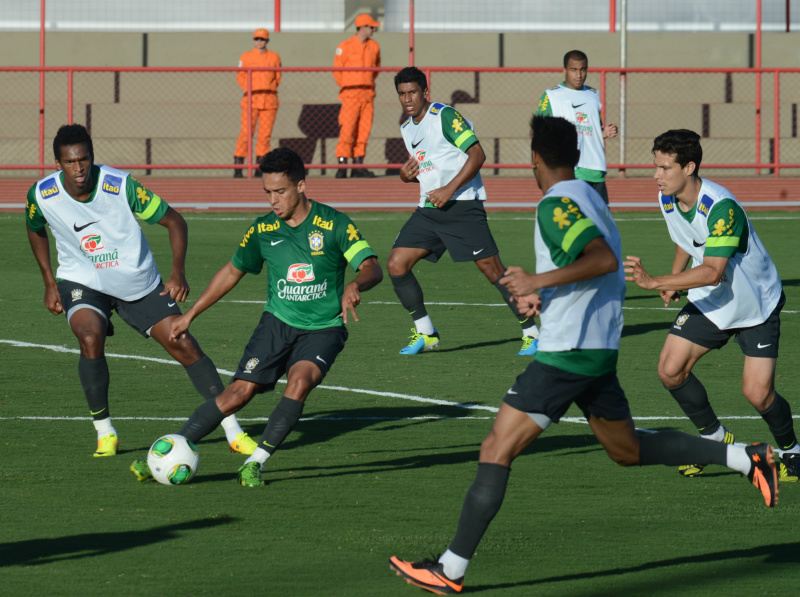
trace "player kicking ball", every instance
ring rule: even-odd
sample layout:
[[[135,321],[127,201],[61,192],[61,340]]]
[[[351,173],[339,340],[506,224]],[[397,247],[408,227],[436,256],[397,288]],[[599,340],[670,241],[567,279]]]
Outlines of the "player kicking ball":
[[[477,473],[464,501],[456,533],[447,551],[436,560],[409,562],[394,556],[389,560],[391,568],[410,583],[437,594],[461,593],[465,571],[479,543],[502,504],[513,460],[551,424],[559,421],[573,402],[580,407],[595,435],[611,459],[623,466],[663,464],[675,467],[684,462],[716,463],[740,472],[760,491],[768,508],[777,503],[778,481],[772,446],[763,443],[745,447],[709,441],[680,432],[669,431],[639,436],[636,432],[629,405],[615,373],[623,321],[621,309],[625,294],[625,276],[622,264],[620,235],[610,212],[598,193],[583,181],[574,179],[574,169],[579,157],[576,128],[564,118],[536,117],[532,121],[532,169],[544,196],[538,206],[535,228],[536,275],[517,267],[509,267],[501,281],[513,295],[523,313],[542,316],[539,353],[507,393],[488,436],[482,442]]]
[[[355,309],[361,302],[361,293],[375,286],[382,280],[383,272],[372,249],[349,217],[328,206],[308,199],[305,194],[305,166],[299,155],[292,150],[281,148],[270,152],[259,161],[263,184],[272,212],[255,220],[244,236],[231,260],[217,272],[195,304],[171,326],[171,338],[179,343],[193,319],[225,296],[247,273],[258,274],[267,264],[267,299],[264,312],[245,350],[233,379],[223,393],[194,412],[178,433],[195,443],[214,429],[224,417],[240,410],[257,394],[272,391],[283,374],[288,377],[284,394],[271,414],[258,446],[238,472],[238,482],[245,487],[262,486],[261,470],[264,463],[278,448],[300,419],[306,399],[312,389],[321,383],[346,342],[348,313],[358,322]],[[130,467],[140,482],[151,477],[146,461],[139,459]],[[358,275],[348,284],[343,283],[348,264]]]

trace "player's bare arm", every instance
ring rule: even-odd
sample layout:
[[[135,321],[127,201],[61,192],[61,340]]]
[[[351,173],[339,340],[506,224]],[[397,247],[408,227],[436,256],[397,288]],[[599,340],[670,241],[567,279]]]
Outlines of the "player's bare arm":
[[[714,286],[718,285],[727,265],[728,258],[705,256],[702,264],[688,270],[678,273],[661,276],[651,276],[645,269],[638,256],[628,256],[624,263],[627,281],[632,281],[645,290],[674,291],[686,290],[706,286]]]
[[[404,163],[400,170],[400,177],[403,182],[414,182],[419,183],[417,176],[419,169],[419,164],[415,157],[410,157],[408,161]]]
[[[613,251],[602,237],[597,237],[588,242],[577,259],[567,266],[539,274],[531,274],[523,269],[515,266],[507,268],[505,276],[499,280],[516,299],[523,296],[531,294],[541,288],[561,286],[594,278],[616,271],[619,267],[618,261]]]
[[[618,137],[618,125],[610,123],[602,127],[603,135],[603,139],[609,138]]]
[[[479,142],[475,143],[467,149],[466,153],[468,158],[457,175],[445,186],[433,190],[427,193],[428,201],[437,208],[445,205],[451,198],[454,192],[473,178],[480,170],[485,160],[485,154]]]
[[[209,308],[228,293],[241,279],[247,273],[236,268],[233,263],[229,262],[217,272],[201,295],[187,312],[175,318],[172,322],[170,334],[170,340],[177,340],[189,327],[192,321],[201,313]]]
[[[376,258],[372,257],[366,259],[359,265],[357,277],[345,287],[342,299],[342,310],[341,315],[345,324],[348,324],[348,311],[351,313],[354,320],[359,321],[355,308],[361,303],[361,292],[368,290],[372,288],[382,281],[383,277],[383,271]]]
[[[36,232],[31,231],[26,223],[26,228],[30,244],[36,260],[39,266],[45,286],[44,303],[48,310],[53,314],[57,315],[63,312],[63,308],[61,304],[56,281],[52,270],[50,257],[49,240],[45,227]]]
[[[165,283],[165,288],[161,295],[169,294],[172,299],[183,303],[188,296],[190,290],[188,282],[185,277],[185,260],[188,243],[188,227],[183,217],[170,206],[166,213],[158,223],[167,228],[173,256],[172,267],[170,277]]]

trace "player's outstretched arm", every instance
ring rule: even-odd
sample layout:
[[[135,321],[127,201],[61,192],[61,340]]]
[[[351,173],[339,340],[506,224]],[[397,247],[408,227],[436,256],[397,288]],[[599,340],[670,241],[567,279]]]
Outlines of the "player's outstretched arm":
[[[371,257],[366,259],[359,265],[357,277],[351,282],[345,286],[342,301],[342,311],[341,315],[345,324],[348,322],[348,311],[351,313],[354,320],[359,322],[355,308],[360,304],[361,298],[360,293],[372,288],[382,281],[383,277],[383,271],[376,258]]]
[[[170,333],[170,340],[177,340],[181,334],[187,330],[194,318],[214,304],[228,293],[241,279],[246,273],[236,268],[233,263],[229,262],[217,272],[201,295],[187,312],[173,320]]]
[[[26,222],[26,228],[30,244],[35,258],[39,266],[43,279],[45,287],[44,304],[52,314],[59,314],[63,312],[63,308],[60,302],[60,297],[57,288],[56,280],[52,270],[50,257],[49,240],[45,227],[35,232],[30,230]]]
[[[707,286],[716,286],[724,273],[729,258],[721,257],[705,256],[703,262],[699,265],[682,272],[661,276],[651,276],[645,269],[638,256],[628,256],[624,263],[627,281],[632,281],[642,288],[648,290],[670,291],[674,293],[678,291]]]
[[[185,276],[185,261],[188,244],[188,227],[183,217],[170,206],[164,215],[158,223],[167,228],[173,256],[172,267],[170,277],[165,283],[165,290],[160,295],[169,294],[172,299],[183,303],[188,296],[190,289]]]

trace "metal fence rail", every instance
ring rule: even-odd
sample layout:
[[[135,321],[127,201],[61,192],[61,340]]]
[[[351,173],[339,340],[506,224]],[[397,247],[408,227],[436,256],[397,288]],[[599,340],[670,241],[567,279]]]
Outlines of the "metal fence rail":
[[[81,122],[91,130],[98,160],[132,171],[138,176],[231,176],[235,141],[240,129],[241,93],[234,68],[13,68],[0,68],[0,131],[0,177],[22,176],[52,168],[51,140],[60,124]],[[605,122],[624,123],[624,139],[608,139],[606,151],[610,175],[643,176],[652,167],[650,150],[654,136],[670,128],[691,128],[702,135],[705,155],[704,170],[732,176],[800,175],[800,142],[798,138],[797,105],[800,94],[800,69],[692,69],[592,68],[588,83],[600,90]],[[543,91],[562,82],[561,68],[427,68],[432,100],[452,104],[473,123],[486,153],[485,175],[514,176],[530,166],[528,122]],[[280,105],[272,135],[272,147],[289,146],[298,151],[315,174],[334,176],[339,106],[332,68],[281,68]],[[393,83],[394,68],[379,68],[375,114],[365,162],[371,168],[391,174],[407,157],[399,132],[401,113]],[[625,75],[624,96],[620,90],[621,74]]]

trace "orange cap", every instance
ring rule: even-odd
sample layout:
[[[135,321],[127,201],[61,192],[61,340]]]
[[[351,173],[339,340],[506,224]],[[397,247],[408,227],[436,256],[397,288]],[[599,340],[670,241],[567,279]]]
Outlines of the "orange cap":
[[[264,28],[258,28],[260,29],[256,29],[253,35],[254,38],[260,38],[269,39],[269,32]]]
[[[372,18],[369,14],[364,13],[357,16],[355,20],[355,25],[357,29],[363,26],[379,27],[379,23]]]

